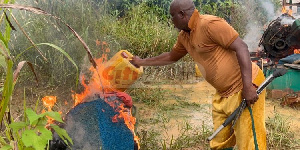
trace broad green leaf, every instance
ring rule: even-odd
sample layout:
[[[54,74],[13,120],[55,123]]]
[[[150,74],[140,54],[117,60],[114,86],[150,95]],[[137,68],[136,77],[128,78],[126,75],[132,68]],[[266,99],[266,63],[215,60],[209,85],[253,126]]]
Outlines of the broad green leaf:
[[[0,150],[12,150],[12,147],[9,145],[5,145],[5,146],[0,148]]]
[[[30,125],[32,125],[42,116],[37,115],[33,110],[28,108],[27,110],[26,108],[26,114],[30,122]]]
[[[52,127],[55,131],[60,137],[62,139],[66,142],[64,143],[71,143],[73,145],[72,139],[71,139],[65,129],[63,129],[56,125],[51,124],[51,129]],[[65,140],[66,138],[68,141],[68,142]]]
[[[50,117],[55,120],[59,122],[63,122],[61,118],[61,115],[57,112],[50,111],[46,112],[40,115],[45,116],[46,116]]]
[[[52,132],[46,128],[44,127],[46,126],[37,126],[36,129],[36,131],[41,133],[40,136],[41,137],[44,139],[46,139],[51,140],[52,138]]]
[[[10,127],[11,128],[12,128],[14,132],[19,132],[17,131],[27,126],[28,124],[24,122],[14,122],[9,125]]]
[[[52,135],[51,131],[48,130],[44,127],[37,127],[37,129],[35,130],[25,130],[22,135],[22,140],[25,146],[28,147],[32,147],[36,149],[37,150],[41,150],[45,149],[46,145],[47,145],[48,141],[52,139]]]
[[[39,126],[45,126],[47,123],[48,119],[45,117],[41,117],[41,115],[36,125]]]

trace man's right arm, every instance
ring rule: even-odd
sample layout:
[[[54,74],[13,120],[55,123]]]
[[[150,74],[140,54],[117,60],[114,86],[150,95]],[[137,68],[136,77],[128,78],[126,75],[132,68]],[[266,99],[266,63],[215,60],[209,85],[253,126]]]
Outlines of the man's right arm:
[[[134,56],[132,60],[132,63],[138,66],[161,66],[171,64],[176,62],[180,59],[186,55],[186,53],[180,53],[173,50],[172,51],[163,53],[157,56],[149,58],[142,59],[137,56]]]

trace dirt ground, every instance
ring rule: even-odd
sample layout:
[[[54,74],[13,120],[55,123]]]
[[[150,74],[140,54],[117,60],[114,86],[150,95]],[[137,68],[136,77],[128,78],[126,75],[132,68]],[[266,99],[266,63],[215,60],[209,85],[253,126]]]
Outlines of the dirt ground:
[[[181,131],[180,129],[183,128],[186,122],[190,123],[193,127],[201,127],[203,124],[208,127],[212,129],[213,125],[212,123],[211,110],[211,106],[212,98],[215,92],[215,90],[210,84],[203,80],[199,80],[189,84],[167,85],[159,85],[160,88],[170,90],[176,97],[172,96],[168,98],[162,102],[165,107],[178,103],[176,96],[181,97],[181,99],[191,104],[193,104],[186,107],[182,107],[176,108],[172,110],[167,113],[156,113],[156,110],[152,108],[150,109],[145,108],[145,104],[135,104],[138,109],[138,120],[143,120],[147,118],[158,118],[157,124],[152,124],[146,121],[138,124],[138,131],[143,130],[155,130],[159,129],[163,136],[166,141],[178,137]],[[280,104],[281,100],[273,100],[266,98],[266,113],[265,117],[266,119],[274,117],[275,112],[286,118],[287,122],[290,122],[290,130],[295,134],[295,138],[300,139],[300,135],[298,134],[300,130],[300,121],[299,108],[292,108],[287,106],[283,107]],[[160,118],[165,116],[165,120]]]

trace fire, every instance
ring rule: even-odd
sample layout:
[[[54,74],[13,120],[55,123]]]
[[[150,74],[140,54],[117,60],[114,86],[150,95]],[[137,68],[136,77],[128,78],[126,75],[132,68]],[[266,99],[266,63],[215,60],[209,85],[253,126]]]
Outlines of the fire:
[[[48,108],[48,111],[51,111],[53,106],[54,106],[57,100],[56,98],[58,97],[55,96],[46,96],[42,98],[43,104],[44,106]]]
[[[282,12],[283,14],[286,13],[291,16],[292,16],[292,12],[293,14],[292,9],[290,9],[287,11],[285,6],[282,7]]]
[[[122,120],[123,120],[126,125],[132,132],[133,133],[135,142],[138,143],[138,139],[139,139],[135,134],[134,130],[134,126],[136,122],[136,118],[131,115],[131,108],[127,107],[124,107],[124,103],[120,103],[120,100],[117,99],[113,100],[108,100],[107,96],[108,97],[113,95],[116,96],[114,93],[119,92],[120,90],[112,87],[110,82],[111,78],[113,78],[116,76],[109,75],[108,72],[113,71],[114,71],[114,66],[110,67],[104,66],[108,59],[108,54],[110,51],[106,42],[102,42],[98,40],[96,40],[96,46],[97,46],[102,50],[102,54],[100,58],[94,60],[97,64],[97,68],[94,68],[92,65],[89,69],[91,76],[88,82],[89,83],[86,83],[86,79],[84,75],[81,76],[81,83],[84,87],[84,91],[80,93],[77,93],[73,92],[74,107],[79,104],[83,102],[87,99],[92,97],[96,95],[101,98],[115,110],[118,114],[114,116],[112,116],[111,121],[114,122],[118,122],[120,118]],[[128,77],[128,73],[127,75],[125,71],[122,75],[124,74],[124,76]],[[130,77],[134,78],[134,73],[132,73]],[[106,111],[102,109],[103,113],[104,112]],[[115,75],[118,76],[118,74]]]
[[[131,115],[131,108],[130,110],[124,107],[124,104],[122,104],[116,109],[119,113],[119,115],[116,115],[112,118],[113,122],[118,120],[117,119],[117,118],[122,119],[124,119],[124,122],[126,125],[132,132],[134,136],[134,140],[138,145],[137,145],[139,150],[140,147],[139,144],[139,139],[137,135],[135,134],[134,130],[134,126],[136,122],[136,118],[131,116],[130,113]]]
[[[52,111],[52,108],[55,104],[57,100],[57,97],[55,96],[46,96],[42,98],[43,105],[47,108],[48,108],[48,111]],[[50,117],[46,116],[48,119],[47,123],[49,124],[47,125],[52,124],[53,124],[54,119],[53,119]],[[46,112],[43,108],[42,113]]]
[[[282,13],[286,13],[286,9],[284,5],[282,8]]]
[[[292,10],[293,9],[289,9],[288,13],[291,17],[293,12]]]
[[[107,52],[111,51],[106,49],[108,49],[109,48],[104,49],[103,52],[102,56],[98,59],[95,60],[95,63],[96,61],[98,67],[95,69],[92,65],[89,69],[89,71],[92,73],[92,77],[90,79],[89,84],[86,84],[85,81],[85,77],[83,74],[81,77],[81,84],[83,85],[84,89],[84,90],[82,93],[78,94],[79,93],[74,93],[72,96],[75,103],[74,102],[74,107],[83,102],[85,98],[89,98],[88,97],[93,95],[94,94],[102,95],[107,92],[112,91],[113,91],[111,87],[110,86],[110,82],[109,82],[103,78],[104,77],[99,74],[104,71],[103,63],[107,62]],[[97,46],[99,46],[101,42],[100,41],[96,41]],[[103,49],[103,45],[104,43],[105,45],[107,44],[103,42],[101,47],[102,47],[101,49]]]

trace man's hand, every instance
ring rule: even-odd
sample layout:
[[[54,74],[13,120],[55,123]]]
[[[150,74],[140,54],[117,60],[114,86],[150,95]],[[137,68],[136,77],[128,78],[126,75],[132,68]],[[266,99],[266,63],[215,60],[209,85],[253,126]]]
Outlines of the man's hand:
[[[254,86],[250,86],[248,87],[244,87],[242,91],[242,98],[246,100],[247,104],[247,106],[251,106],[250,105],[255,103],[258,99],[258,96],[256,92],[256,88]]]
[[[137,56],[133,56],[132,60],[130,60],[130,64],[131,63],[138,68],[141,66],[143,66],[142,63],[143,58],[142,60],[141,58]]]

